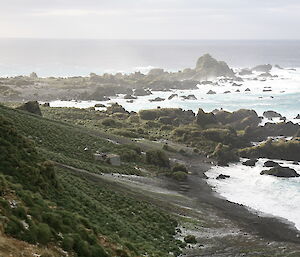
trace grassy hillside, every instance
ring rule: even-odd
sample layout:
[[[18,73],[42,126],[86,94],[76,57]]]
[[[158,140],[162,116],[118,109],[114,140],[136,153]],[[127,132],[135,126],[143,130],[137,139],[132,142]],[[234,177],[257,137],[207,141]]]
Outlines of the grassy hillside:
[[[124,147],[128,150],[132,150],[132,146],[122,146],[113,144],[92,134],[88,130],[38,117],[34,115],[0,106],[0,204],[1,230],[0,236],[11,237],[33,244],[39,245],[37,251],[44,256],[65,256],[63,250],[74,256],[143,256],[170,256],[179,254],[180,250],[179,246],[185,244],[174,239],[175,230],[177,223],[174,219],[154,206],[134,199],[112,190],[107,186],[102,186],[83,177],[77,176],[63,169],[53,166],[51,162],[47,161],[48,157],[79,167],[86,165],[88,169],[103,172],[114,172],[129,173],[135,170],[132,163],[116,168],[104,163],[95,163],[92,157],[92,152],[99,149],[113,152],[124,151]],[[0,256],[6,254],[0,248]],[[85,147],[90,150],[84,152]]]

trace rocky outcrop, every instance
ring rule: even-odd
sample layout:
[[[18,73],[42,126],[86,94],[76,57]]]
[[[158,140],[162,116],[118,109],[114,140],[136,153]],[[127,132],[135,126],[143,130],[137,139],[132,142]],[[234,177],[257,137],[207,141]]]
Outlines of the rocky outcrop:
[[[294,118],[296,119],[300,119],[300,114],[299,114]]]
[[[283,140],[274,141],[270,139],[265,142],[257,146],[245,148],[240,150],[239,151],[240,156],[244,158],[261,158],[276,159],[294,161],[300,161],[300,154],[299,156],[300,148],[300,141],[296,140],[291,140],[287,141]]]
[[[246,92],[250,92],[251,91],[250,88],[246,88],[245,91]]]
[[[229,175],[219,174],[221,175],[217,175],[219,176],[215,178],[219,180],[222,179],[226,179],[231,177]]]
[[[185,100],[197,100],[196,96],[194,95],[190,95],[186,96],[180,96]]]
[[[261,74],[257,77],[269,78],[273,77],[269,72],[266,72]]]
[[[294,177],[298,177],[300,176],[295,170],[288,167],[283,167],[279,165],[276,167],[272,168],[269,170],[265,170],[260,173],[262,175],[270,175],[278,177],[289,178]]]
[[[129,94],[126,94],[124,97],[124,99],[136,99],[138,98]]]
[[[218,124],[218,122],[214,114],[212,113],[206,113],[202,110],[204,109],[199,108],[198,112],[196,116],[196,122],[199,126],[203,127],[207,127],[205,126],[213,124]]]
[[[269,161],[271,160],[267,161],[264,163],[264,167],[276,167],[280,165],[276,162],[272,161]]]
[[[255,166],[258,160],[256,159],[251,159],[247,160],[242,163],[243,165],[252,167]]]
[[[255,127],[257,127],[261,120],[258,116],[257,113],[253,110],[242,109],[231,113],[226,111],[220,111],[215,113],[215,116],[218,122],[222,123],[224,125],[229,125],[236,129],[241,130],[239,129],[244,129],[248,126]]]
[[[173,98],[178,97],[178,94],[171,94],[168,98],[168,100],[172,100]]]
[[[224,62],[222,61],[218,61],[208,54],[205,54],[197,60],[197,63],[195,69],[196,73],[194,77],[196,79],[203,79],[219,77],[223,76],[226,77],[234,77],[234,73],[232,69],[230,69],[228,65]]]
[[[32,113],[37,115],[42,116],[41,109],[40,111],[39,103],[36,101],[30,101],[26,103],[25,103],[22,105],[16,108],[17,109]]]
[[[279,113],[275,111],[269,110],[270,111],[265,111],[263,114],[264,117],[269,119],[270,118],[279,118],[283,116]]]
[[[216,94],[216,92],[212,90],[210,90],[206,93],[209,94]]]
[[[166,100],[163,98],[157,97],[153,99],[148,100],[151,102],[158,102]]]
[[[266,72],[264,73],[269,72],[270,72],[272,68],[272,65],[270,64],[266,64],[264,65],[260,65],[256,66],[251,69],[253,71],[262,72]]]
[[[107,107],[103,104],[95,104],[94,107],[99,108]]]

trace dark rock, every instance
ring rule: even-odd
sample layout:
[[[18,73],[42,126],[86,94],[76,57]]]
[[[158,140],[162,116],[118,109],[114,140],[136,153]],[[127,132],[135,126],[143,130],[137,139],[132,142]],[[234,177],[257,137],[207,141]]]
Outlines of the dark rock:
[[[126,94],[124,97],[124,99],[136,99],[138,98],[129,94]]]
[[[270,111],[265,111],[263,114],[264,117],[267,118],[279,118],[283,116],[279,113],[275,111],[269,110]]]
[[[211,81],[206,81],[208,80],[204,81],[200,81],[202,82],[199,84],[206,85],[210,85],[214,83]]]
[[[298,177],[300,176],[295,170],[288,167],[283,167],[278,165],[277,167],[272,168],[269,170],[265,170],[260,173],[262,175],[270,175],[278,177],[283,177],[287,178],[292,177]]]
[[[258,160],[256,159],[250,159],[248,160],[243,162],[242,164],[246,166],[251,166],[251,167],[255,166],[255,165]]]
[[[98,103],[100,104],[95,104],[94,107],[99,108],[107,107],[103,104]]]
[[[294,161],[293,164],[294,165],[299,165],[299,162]]]
[[[271,160],[267,161],[264,163],[264,167],[276,167],[280,165],[276,162],[272,161],[269,161]]]
[[[133,100],[128,100],[125,102],[129,103],[133,103]]]
[[[216,94],[216,92],[211,90],[210,90],[206,93],[209,94]]]
[[[240,90],[238,89],[234,92],[240,92]]]
[[[232,86],[237,87],[239,87],[243,85],[241,84],[233,83]]]
[[[294,118],[296,119],[300,119],[300,114],[299,114]]]
[[[267,72],[271,71],[272,67],[272,65],[270,64],[266,64],[264,65],[260,65],[256,66],[251,69],[252,71],[263,72]]]
[[[231,91],[225,91],[224,94],[232,93],[231,92]]]
[[[157,102],[166,100],[163,98],[157,97],[153,99],[148,100],[151,102]]]
[[[244,90],[246,91],[244,92],[248,92],[252,91],[248,88]]]
[[[219,179],[217,180],[222,179],[226,179],[231,177],[228,175],[221,174],[215,179]]]
[[[42,116],[41,109],[40,111],[39,103],[36,101],[30,101],[16,108],[17,109],[29,112],[37,115]]]
[[[198,99],[194,96],[196,95],[189,95],[187,96],[180,96],[185,100],[196,100]]]
[[[48,102],[45,103],[41,106],[46,107],[50,107],[50,103]]]
[[[204,55],[198,59],[195,69],[197,73],[196,72],[195,78],[200,79],[212,77],[222,77],[220,76],[229,77],[234,77],[234,73],[225,62],[219,61],[218,61],[208,54]]]
[[[214,114],[212,113],[206,113],[202,110],[204,109],[199,108],[198,112],[196,116],[196,123],[202,127],[204,127],[211,124],[218,124],[218,123]]]
[[[224,125],[229,125],[234,128],[240,130],[240,129],[244,129],[248,126],[252,127],[256,127],[261,121],[257,114],[254,110],[241,109],[241,110],[236,111],[231,113],[226,111],[220,111],[215,113],[215,116],[218,122],[222,123]]]
[[[170,100],[176,97],[178,97],[178,94],[171,94],[168,98],[168,100]]]

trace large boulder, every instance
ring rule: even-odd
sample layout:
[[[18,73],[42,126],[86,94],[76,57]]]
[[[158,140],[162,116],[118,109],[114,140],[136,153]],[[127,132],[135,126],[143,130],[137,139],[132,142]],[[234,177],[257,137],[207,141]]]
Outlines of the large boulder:
[[[230,69],[228,65],[224,62],[222,61],[218,61],[208,54],[205,54],[197,60],[196,66],[195,69],[196,73],[195,78],[198,79],[203,79],[219,77],[223,76],[226,77],[234,77],[234,73],[232,69]]]
[[[264,163],[264,167],[276,167],[280,165],[276,162],[272,161],[269,161],[271,160],[267,161]]]
[[[272,118],[281,118],[282,116],[281,114],[275,111],[269,110],[270,111],[265,111],[263,114],[264,117],[269,119]]]
[[[252,167],[255,166],[255,165],[258,160],[256,159],[250,159],[248,160],[247,160],[242,163],[243,165]]]
[[[36,101],[30,101],[26,103],[25,103],[22,105],[16,108],[17,109],[29,112],[37,115],[42,116],[41,109],[40,111],[39,103]]]
[[[292,177],[298,177],[300,176],[295,170],[288,167],[283,167],[278,165],[277,167],[272,168],[269,170],[265,170],[260,173],[262,175],[270,175],[278,177],[283,177],[287,178]]]
[[[217,176],[216,179],[220,180],[221,179],[226,179],[231,177],[228,175],[221,174]]]

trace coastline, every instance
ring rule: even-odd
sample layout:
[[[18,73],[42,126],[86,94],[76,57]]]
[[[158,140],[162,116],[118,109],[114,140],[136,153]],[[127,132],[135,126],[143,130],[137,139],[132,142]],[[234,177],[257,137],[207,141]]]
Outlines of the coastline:
[[[218,214],[233,220],[240,226],[250,233],[258,234],[267,239],[278,241],[291,242],[300,244],[300,231],[296,229],[293,223],[292,223],[287,220],[280,217],[270,216],[260,216],[252,211],[246,206],[231,202],[226,199],[213,190],[213,189],[207,182],[205,178],[205,173],[214,165],[207,162],[193,160],[189,164],[192,173],[188,178],[187,183],[189,186],[189,190],[185,193],[191,197],[195,197],[199,202],[211,205],[218,211]]]

